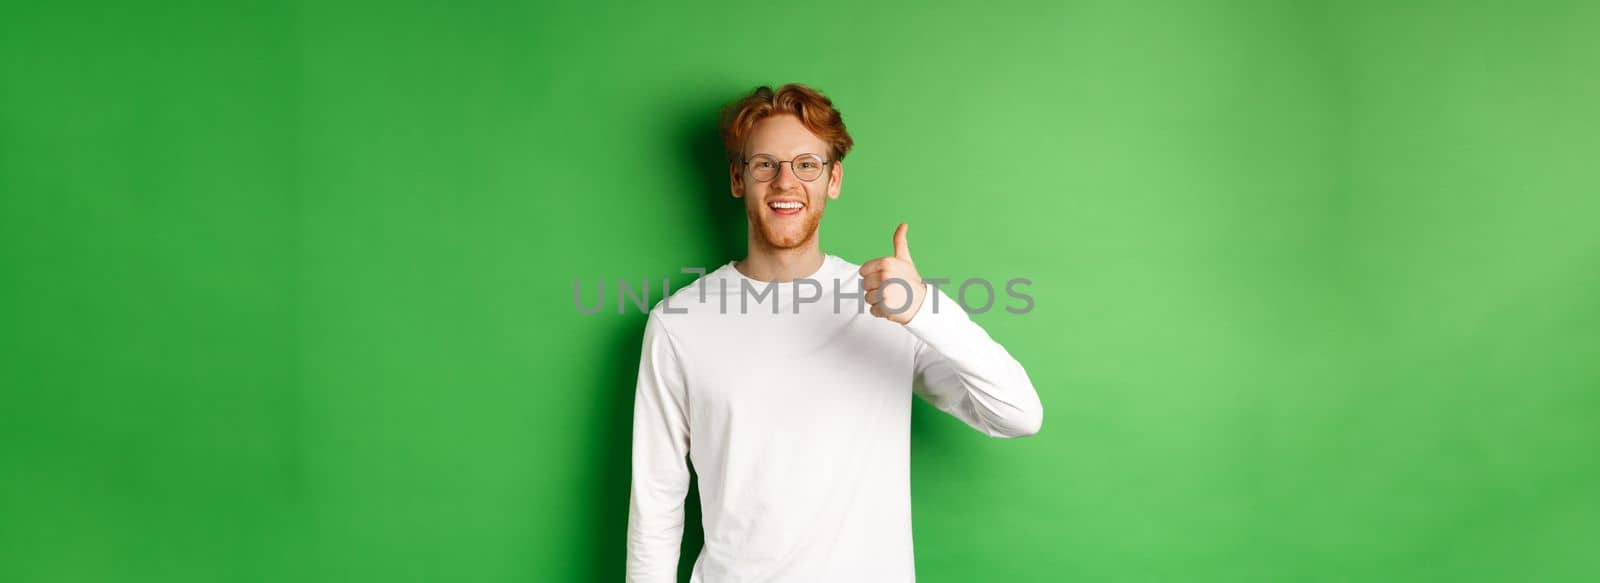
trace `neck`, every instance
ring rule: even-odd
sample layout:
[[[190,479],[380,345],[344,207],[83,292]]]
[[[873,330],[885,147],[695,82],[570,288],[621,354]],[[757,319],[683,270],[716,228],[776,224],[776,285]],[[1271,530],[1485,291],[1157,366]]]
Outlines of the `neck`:
[[[786,282],[811,275],[820,269],[825,258],[814,235],[807,243],[798,247],[787,249],[776,249],[766,245],[763,241],[752,235],[749,245],[747,257],[735,264],[736,269],[751,279],[768,282]]]

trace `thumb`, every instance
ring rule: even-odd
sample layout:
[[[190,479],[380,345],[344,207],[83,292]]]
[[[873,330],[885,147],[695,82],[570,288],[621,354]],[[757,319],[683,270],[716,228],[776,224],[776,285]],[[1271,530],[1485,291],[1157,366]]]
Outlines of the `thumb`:
[[[907,238],[908,224],[902,222],[896,229],[893,240],[895,257],[908,262],[912,262],[912,258],[908,246]]]

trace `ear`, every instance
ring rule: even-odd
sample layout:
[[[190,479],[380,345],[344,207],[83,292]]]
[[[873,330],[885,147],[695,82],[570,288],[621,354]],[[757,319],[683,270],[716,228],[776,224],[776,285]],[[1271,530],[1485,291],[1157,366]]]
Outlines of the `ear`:
[[[830,167],[830,171],[831,177],[827,195],[831,199],[837,199],[840,194],[843,177],[843,165],[842,161],[835,161]]]
[[[734,198],[741,198],[744,194],[744,186],[740,174],[738,164],[734,162],[729,162],[730,184],[731,191]]]

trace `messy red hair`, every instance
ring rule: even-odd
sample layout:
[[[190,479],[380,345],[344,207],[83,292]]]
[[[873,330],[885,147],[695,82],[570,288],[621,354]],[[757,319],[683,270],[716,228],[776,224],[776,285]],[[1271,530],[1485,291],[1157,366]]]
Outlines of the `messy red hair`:
[[[815,90],[802,84],[785,84],[776,91],[765,85],[758,87],[750,94],[724,109],[720,120],[721,134],[729,161],[736,162],[741,157],[745,143],[754,126],[760,121],[773,115],[788,114],[796,116],[807,129],[829,145],[829,160],[842,160],[854,144],[840,114],[832,105],[831,100]]]

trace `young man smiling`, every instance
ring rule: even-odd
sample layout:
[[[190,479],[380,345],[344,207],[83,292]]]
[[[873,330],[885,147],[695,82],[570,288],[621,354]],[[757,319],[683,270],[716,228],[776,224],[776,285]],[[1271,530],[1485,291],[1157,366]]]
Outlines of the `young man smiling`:
[[[629,582],[673,581],[677,569],[690,458],[699,476],[705,544],[694,565],[692,582],[909,582],[915,580],[909,478],[909,426],[912,393],[988,436],[1019,437],[1037,433],[1043,417],[1041,402],[1024,368],[941,290],[922,283],[909,250],[904,223],[893,232],[893,254],[858,265],[821,251],[817,233],[826,204],[840,195],[845,157],[853,143],[830,99],[803,85],[789,84],[775,91],[762,86],[724,112],[721,129],[729,157],[732,196],[743,200],[749,226],[748,257],[724,265],[654,306],[647,319],[635,397],[626,574]],[[752,289],[761,291],[756,309],[747,308]]]

